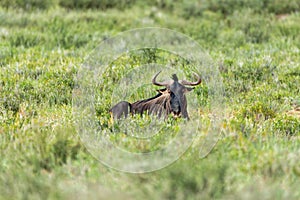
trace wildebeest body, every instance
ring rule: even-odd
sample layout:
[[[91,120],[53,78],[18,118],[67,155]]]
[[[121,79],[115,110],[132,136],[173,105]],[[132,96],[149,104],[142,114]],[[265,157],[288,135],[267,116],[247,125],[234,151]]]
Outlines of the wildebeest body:
[[[120,102],[111,108],[110,111],[111,112],[113,117],[116,119],[121,119],[119,118],[124,117],[126,118],[131,111],[131,104],[129,102],[125,101],[122,101]]]
[[[179,81],[176,74],[172,74],[172,80],[168,81],[161,82],[157,82],[156,78],[160,72],[153,77],[152,82],[154,85],[161,86],[165,86],[165,88],[159,90],[157,95],[148,99],[140,100],[135,102],[131,104],[129,102],[123,101],[120,102],[110,109],[114,118],[119,119],[122,117],[127,117],[129,113],[134,114],[143,114],[147,112],[148,114],[157,115],[160,119],[163,115],[165,118],[172,114],[174,118],[183,116],[184,118],[189,119],[187,108],[187,100],[185,94],[195,88],[184,87],[187,85],[193,86],[201,83],[201,78],[197,75],[199,79],[195,82],[191,82],[184,80]]]

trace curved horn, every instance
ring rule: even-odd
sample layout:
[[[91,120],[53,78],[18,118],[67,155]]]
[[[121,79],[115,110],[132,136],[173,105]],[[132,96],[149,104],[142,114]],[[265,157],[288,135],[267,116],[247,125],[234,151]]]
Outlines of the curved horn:
[[[160,71],[153,77],[152,82],[153,84],[159,86],[166,86],[170,85],[170,81],[158,82],[156,80],[157,76],[162,72]]]
[[[199,85],[201,82],[202,81],[199,75],[195,73],[193,74],[196,75],[197,79],[197,81],[193,82],[188,81],[184,80],[181,81],[181,84],[185,85],[194,86]]]

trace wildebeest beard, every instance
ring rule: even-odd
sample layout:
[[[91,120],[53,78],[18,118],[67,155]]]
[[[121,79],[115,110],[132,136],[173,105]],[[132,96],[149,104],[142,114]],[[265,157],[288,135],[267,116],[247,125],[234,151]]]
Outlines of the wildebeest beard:
[[[171,111],[174,117],[180,117],[181,108],[180,103],[179,97],[172,92],[171,93],[171,98],[170,102],[171,106]]]

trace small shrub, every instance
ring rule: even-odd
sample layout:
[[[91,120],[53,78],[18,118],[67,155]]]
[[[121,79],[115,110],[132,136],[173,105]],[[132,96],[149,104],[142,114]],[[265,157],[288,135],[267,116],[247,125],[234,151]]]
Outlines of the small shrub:
[[[283,133],[290,136],[299,135],[300,131],[300,119],[293,116],[286,115],[282,115],[274,119],[273,124],[274,122],[274,130],[276,131],[280,131],[278,132]]]
[[[268,11],[272,13],[279,14],[295,12],[299,11],[300,7],[300,2],[297,0],[288,0],[290,1],[282,0],[265,0],[265,7]]]
[[[136,0],[59,0],[59,5],[65,8],[74,9],[98,9],[105,10],[113,8],[120,9],[128,8],[136,2]]]
[[[1,0],[0,5],[1,7],[8,8],[20,8],[25,10],[42,9],[42,10],[51,8],[57,4],[57,0]]]
[[[13,34],[9,36],[10,45],[13,47],[19,47],[21,46],[27,48],[32,47],[43,44],[46,42],[44,37],[42,34],[38,34],[33,32],[22,32],[24,31]]]
[[[243,31],[246,37],[246,41],[249,42],[254,43],[258,43],[267,42],[270,36],[270,21],[266,18],[265,18],[260,15],[255,14],[253,10],[251,10],[247,9],[247,10],[236,11],[233,15],[229,17],[229,21],[230,25],[234,29]]]

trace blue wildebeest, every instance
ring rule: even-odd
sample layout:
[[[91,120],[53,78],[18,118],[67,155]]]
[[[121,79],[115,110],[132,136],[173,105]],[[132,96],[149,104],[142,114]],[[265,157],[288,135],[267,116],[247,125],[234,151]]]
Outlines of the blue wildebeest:
[[[195,88],[187,87],[185,85],[191,86],[195,86],[201,84],[201,79],[196,73],[197,81],[193,82],[188,81],[184,80],[179,80],[176,74],[172,75],[171,80],[162,82],[158,82],[156,79],[160,72],[159,72],[153,77],[152,82],[153,84],[159,86],[164,86],[165,88],[158,90],[158,94],[156,96],[146,99],[137,101],[131,104],[129,102],[123,101],[118,103],[110,109],[110,114],[111,112],[113,118],[118,119],[122,117],[127,117],[129,113],[134,114],[141,114],[146,113],[159,116],[158,117],[164,116],[166,119],[171,113],[174,118],[182,117],[188,119],[189,117],[187,110],[187,100],[185,94]]]

